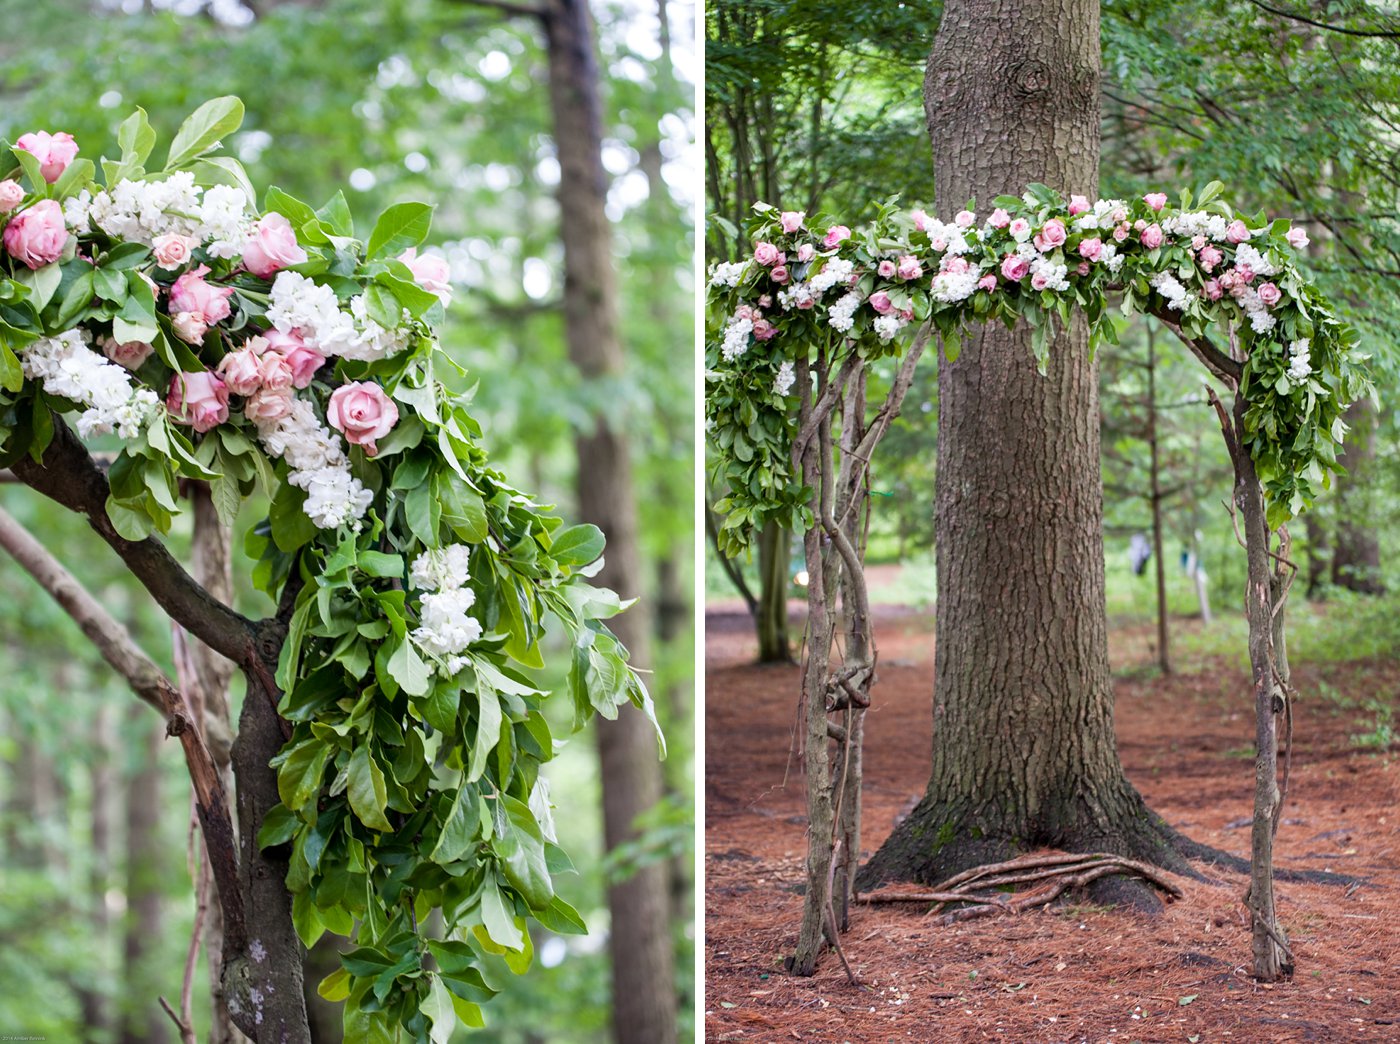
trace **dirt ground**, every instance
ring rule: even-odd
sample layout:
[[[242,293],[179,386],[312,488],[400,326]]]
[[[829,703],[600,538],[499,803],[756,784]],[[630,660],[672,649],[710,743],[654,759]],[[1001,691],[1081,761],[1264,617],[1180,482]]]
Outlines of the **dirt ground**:
[[[796,759],[789,759],[796,709],[797,667],[754,667],[752,629],[741,607],[714,606],[707,619],[705,1036],[708,1041],[1185,1042],[1400,1041],[1400,756],[1356,749],[1349,738],[1375,725],[1358,706],[1316,695],[1320,678],[1335,692],[1384,697],[1395,707],[1400,689],[1400,664],[1363,661],[1323,667],[1294,664],[1298,688],[1294,776],[1276,850],[1279,868],[1322,870],[1365,878],[1361,887],[1279,882],[1279,910],[1299,964],[1295,980],[1265,987],[1248,976],[1250,939],[1241,896],[1245,876],[1211,870],[1212,882],[1177,879],[1186,894],[1155,917],[1079,904],[940,927],[918,906],[857,906],[843,947],[864,987],[851,987],[832,953],[809,980],[784,975],[781,960],[795,945],[805,848],[804,786]],[[1199,840],[1247,858],[1252,795],[1252,718],[1246,676],[1226,662],[1199,662],[1165,679],[1143,668],[1151,659],[1148,626],[1118,625],[1111,637],[1120,749],[1129,777],[1166,821]],[[881,674],[867,718],[864,857],[872,853],[926,784],[931,758],[932,618],[897,606],[876,613]]]

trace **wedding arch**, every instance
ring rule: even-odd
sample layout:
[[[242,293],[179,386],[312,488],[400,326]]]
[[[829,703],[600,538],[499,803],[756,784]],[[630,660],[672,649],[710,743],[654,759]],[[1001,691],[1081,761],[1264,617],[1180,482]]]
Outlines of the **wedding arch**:
[[[574,727],[633,702],[655,720],[648,692],[604,621],[627,605],[588,581],[600,567],[605,538],[594,525],[566,526],[491,467],[469,402],[439,379],[452,366],[435,333],[452,292],[445,260],[417,252],[430,231],[431,207],[414,202],[391,205],[360,240],[342,193],[318,209],[270,187],[261,213],[242,166],[216,149],[241,124],[243,104],[228,96],[205,103],[179,128],[159,169],[147,168],[157,137],[140,109],[119,127],[119,157],[94,164],[67,133],[30,132],[3,150],[19,165],[0,181],[0,468],[86,518],[175,622],[240,668],[248,684],[234,753],[238,825],[189,705],[152,664],[135,663],[102,607],[58,583],[51,588],[181,738],[225,923],[223,981],[233,1021],[254,1040],[305,1040],[298,942],[309,946],[328,929],[356,942],[319,991],[344,1003],[347,1040],[449,1039],[458,1021],[479,1026],[493,966],[524,973],[532,957],[527,917],[561,933],[586,930],[553,885],[570,860],[557,845],[542,767],[556,752],[546,691],[529,671],[545,666],[545,627],[561,628]],[[253,584],[278,606],[267,619],[249,619],[196,584],[158,538],[171,530],[183,481],[205,482],[226,525],[250,499],[267,510],[248,538]],[[103,468],[83,440],[106,438],[116,453]]]
[[[737,556],[769,520],[804,535],[809,623],[802,679],[809,846],[804,918],[792,969],[810,975],[824,937],[840,951],[860,845],[861,729],[877,662],[862,569],[871,454],[899,410],[927,341],[936,333],[950,362],[970,325],[1027,322],[1037,365],[1043,374],[1057,323],[1087,322],[1091,347],[1118,341],[1114,315],[1150,314],[1171,329],[1234,397],[1229,407],[1207,386],[1235,472],[1232,516],[1241,518],[1248,565],[1247,615],[1258,747],[1249,896],[1255,974],[1267,982],[1292,972],[1293,957],[1274,910],[1272,848],[1281,813],[1277,732],[1292,728],[1283,610],[1293,572],[1285,524],[1328,486],[1345,433],[1345,407],[1371,390],[1356,337],[1294,264],[1308,237],[1287,220],[1237,214],[1221,197],[1217,181],[1171,205],[1163,192],[1132,200],[1071,198],[1035,183],[1021,196],[999,196],[980,220],[972,202],[948,222],[886,202],[869,225],[857,228],[759,203],[749,226],[751,256],[711,267],[708,295],[707,423],[715,477],[727,493],[717,506],[721,552]],[[896,365],[887,396],[871,414],[866,397],[870,367],[883,358]],[[838,624],[845,627],[838,665],[833,665]]]

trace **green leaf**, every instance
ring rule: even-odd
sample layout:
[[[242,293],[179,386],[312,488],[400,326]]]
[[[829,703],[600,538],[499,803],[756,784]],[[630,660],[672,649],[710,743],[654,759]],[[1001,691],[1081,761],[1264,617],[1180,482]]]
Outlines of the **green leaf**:
[[[310,949],[325,932],[325,927],[321,921],[309,891],[300,891],[295,894],[293,899],[292,918],[296,931],[304,946]]]
[[[387,797],[383,773],[372,756],[368,745],[362,745],[355,750],[350,760],[348,793],[350,805],[362,823],[372,828],[389,832],[394,828],[385,815]]]
[[[278,770],[278,790],[283,804],[292,810],[299,810],[319,792],[324,771],[331,748],[319,739],[309,739],[292,748]]]
[[[268,810],[259,829],[257,841],[260,850],[285,843],[293,837],[301,825],[299,818],[284,805],[279,803]]]
[[[241,190],[247,200],[251,203],[256,200],[256,193],[242,164],[236,158],[223,156],[204,156],[195,161],[191,167],[197,185],[204,188],[220,185],[232,186]]]
[[[37,312],[42,312],[53,298],[61,283],[63,274],[60,264],[52,263],[32,271],[23,270],[15,277],[18,282],[28,287],[31,292],[29,300]]]
[[[306,492],[284,481],[275,492],[270,508],[269,519],[273,541],[279,550],[289,554],[314,539],[318,532],[316,525],[304,512]]]
[[[544,910],[536,909],[533,914],[541,924],[557,934],[577,934],[584,935],[588,933],[587,925],[572,906],[556,895]]]
[[[425,240],[431,227],[432,207],[420,202],[405,202],[389,207],[378,219],[367,245],[366,258],[373,259],[383,254],[396,255],[409,248],[417,246]]]
[[[243,121],[244,109],[242,101],[234,96],[224,96],[207,101],[184,121],[171,144],[165,166],[166,170],[177,169],[210,150],[228,135],[238,130]]]
[[[431,678],[427,666],[410,639],[402,637],[388,659],[387,668],[390,675],[407,694],[418,696],[427,693]]]
[[[603,553],[605,542],[602,532],[597,526],[590,524],[583,524],[564,529],[555,534],[549,554],[561,564],[576,567],[586,565],[594,561]]]
[[[479,686],[477,728],[470,756],[467,778],[470,782],[480,778],[485,769],[488,757],[500,741],[500,732],[502,717],[498,696],[494,690],[484,684]]]
[[[0,387],[7,391],[18,392],[23,388],[23,373],[21,365],[16,355],[5,342],[0,341]]]
[[[131,541],[139,541],[150,537],[155,527],[154,522],[148,513],[136,509],[109,496],[106,502],[107,515],[117,533],[125,539]]]
[[[268,188],[264,197],[264,210],[275,212],[287,217],[294,228],[299,228],[306,223],[318,220],[311,206],[274,186]]]
[[[350,995],[350,973],[344,968],[340,968],[326,976],[318,985],[317,992],[322,998],[331,1002],[336,1002],[344,1000]]]
[[[495,880],[488,877],[483,886],[480,901],[482,924],[490,939],[499,945],[512,950],[522,950],[525,943],[524,936],[517,924],[513,911],[509,907],[506,899]]]
[[[420,1003],[419,1009],[431,1022],[430,1037],[434,1044],[448,1044],[455,1029],[457,1020],[451,996],[439,977],[433,976],[428,993]]]
[[[353,226],[351,214],[344,192],[339,191],[322,207],[315,213],[323,225],[335,235],[343,237],[353,236]]]
[[[431,861],[440,865],[446,865],[460,858],[471,846],[479,834],[480,821],[477,812],[477,796],[475,788],[463,785],[458,788],[438,840],[430,856]]]
[[[439,496],[442,512],[442,519],[463,542],[475,544],[485,541],[489,533],[488,521],[484,502],[480,495],[449,474],[445,473],[439,477]]]
[[[527,805],[503,793],[501,800],[507,813],[503,831],[493,841],[493,848],[502,860],[502,870],[507,880],[533,909],[545,908],[555,896],[545,859],[544,842],[539,826]]]
[[[132,172],[144,166],[156,142],[156,133],[150,124],[144,109],[138,107],[119,127],[117,141],[122,151],[120,159],[121,165],[127,171]]]

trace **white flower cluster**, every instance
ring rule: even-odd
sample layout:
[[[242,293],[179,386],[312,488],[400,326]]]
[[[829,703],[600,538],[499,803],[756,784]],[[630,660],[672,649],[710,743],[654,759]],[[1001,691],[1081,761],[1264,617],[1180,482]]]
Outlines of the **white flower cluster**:
[[[713,267],[709,285],[713,287],[736,287],[742,280],[748,270],[750,264],[749,260],[734,262],[720,262]]]
[[[1031,261],[1030,272],[1033,286],[1043,280],[1045,289],[1060,292],[1067,291],[1069,287],[1067,276],[1067,265],[1062,261],[1057,261],[1046,255],[1039,255]]]
[[[1239,304],[1246,314],[1255,333],[1267,333],[1275,327],[1277,322],[1254,288],[1246,286],[1241,290],[1238,284],[1233,292],[1238,295]]]
[[[332,289],[296,272],[285,270],[278,272],[272,286],[267,318],[278,330],[286,333],[296,330],[305,342],[325,355],[365,361],[374,361],[401,351],[408,343],[409,331],[405,329],[388,330],[369,317],[363,295],[351,299],[348,313],[340,309],[338,299]]]
[[[750,336],[753,330],[753,323],[751,319],[736,315],[730,320],[725,329],[722,345],[722,355],[725,361],[731,361],[743,355],[748,349]]]
[[[1100,263],[1104,264],[1110,273],[1116,274],[1121,268],[1124,262],[1124,257],[1119,252],[1116,244],[1109,242],[1103,244],[1099,259]]]
[[[79,234],[89,233],[93,224],[112,237],[149,246],[159,236],[175,234],[199,239],[213,257],[230,258],[239,255],[253,222],[243,190],[221,184],[202,191],[189,171],[178,171],[161,180],[139,181],[124,180],[93,195],[87,189],[64,202],[65,221]]]
[[[1163,271],[1155,274],[1150,281],[1152,287],[1163,297],[1167,300],[1169,308],[1176,310],[1183,310],[1187,305],[1190,295],[1184,286],[1173,276],[1168,272]]]
[[[964,272],[942,271],[932,281],[930,289],[931,296],[936,300],[950,303],[964,300],[969,297],[976,291],[978,281],[981,275],[980,271],[974,267],[970,267]]]
[[[780,396],[786,396],[789,392],[796,380],[796,376],[793,361],[784,361],[780,366],[779,371],[774,382],[774,393]]]
[[[1247,243],[1240,243],[1236,248],[1235,262],[1237,266],[1242,265],[1249,267],[1256,276],[1269,276],[1277,273],[1280,270],[1254,247]]]
[[[887,343],[895,337],[906,324],[906,320],[900,315],[895,313],[877,316],[873,323],[873,328],[879,337],[882,343]]]
[[[850,260],[834,257],[828,260],[824,268],[809,280],[809,285],[811,291],[818,299],[834,286],[845,285],[849,280],[854,270],[854,264]]]
[[[954,256],[966,254],[971,248],[965,234],[965,230],[955,224],[942,222],[931,218],[926,221],[925,230],[935,250],[944,249],[947,255]]]
[[[1200,234],[1214,241],[1225,241],[1228,222],[1222,215],[1201,211],[1189,212],[1166,218],[1160,224],[1165,232],[1185,238],[1192,238]]]
[[[290,413],[284,418],[259,426],[260,441],[270,456],[285,458],[290,470],[287,482],[306,491],[305,512],[320,529],[333,529],[349,523],[356,527],[374,499],[373,495],[351,472],[348,458],[338,437],[320,422],[310,402],[294,398]]]
[[[70,330],[52,338],[42,338],[32,343],[21,355],[24,377],[41,382],[47,393],[68,399],[87,407],[76,423],[82,437],[115,432],[124,439],[134,439],[160,414],[161,406],[158,396],[149,389],[133,385],[129,372],[88,348],[91,338],[86,330]]]
[[[814,306],[816,299],[809,285],[802,281],[779,291],[777,295],[778,304],[785,312],[794,308],[807,309]]]
[[[1312,372],[1310,361],[1310,342],[1306,339],[1301,339],[1290,343],[1289,348],[1291,362],[1287,372],[1287,377],[1295,383],[1303,383]]]
[[[859,291],[852,290],[839,299],[828,308],[828,321],[832,328],[840,332],[849,332],[853,326],[853,317],[862,301],[862,296]]]
[[[481,623],[467,614],[475,600],[474,592],[465,586],[468,580],[469,548],[465,545],[450,545],[446,548],[429,550],[415,559],[410,568],[410,579],[415,588],[424,592],[420,598],[419,626],[411,632],[411,638],[424,652],[441,660],[444,672],[450,676],[460,671],[468,662],[461,654],[483,634]]]

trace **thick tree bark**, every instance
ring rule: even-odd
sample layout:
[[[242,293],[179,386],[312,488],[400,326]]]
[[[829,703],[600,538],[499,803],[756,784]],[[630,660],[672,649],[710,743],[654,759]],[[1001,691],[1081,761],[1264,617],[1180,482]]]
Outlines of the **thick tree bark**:
[[[1082,316],[1054,340],[1047,375],[1036,373],[1028,326],[986,326],[969,335],[956,362],[940,362],[936,540],[938,558],[933,769],[926,795],[858,876],[863,889],[890,878],[931,882],[970,866],[1042,845],[1077,851],[1109,851],[1184,869],[1165,828],[1126,780],[1116,751],[1106,637],[1097,383]],[[1030,181],[1095,198],[1099,142],[1099,8],[1097,0],[948,0],[929,61],[923,88],[941,212],[952,213],[973,197],[983,210],[998,193],[1019,194]]]
[[[605,211],[607,180],[601,161],[602,115],[590,15],[585,0],[549,0],[545,9],[550,101],[561,176],[559,195],[565,259],[564,311],[569,357],[585,379],[616,377],[624,370],[624,355],[617,328],[617,293],[611,253],[611,234]],[[658,861],[609,886],[614,1034],[620,1044],[667,1044],[676,1038],[676,1006],[669,918],[668,867]],[[576,437],[578,467],[577,490],[580,516],[606,532],[609,547],[599,581],[629,598],[642,590],[642,570],[629,448],[624,426],[600,410]],[[599,721],[598,732],[603,788],[605,840],[609,850],[636,836],[635,818],[660,801],[662,780],[654,734],[643,716],[625,711],[614,721]],[[614,629],[638,663],[647,663],[650,624],[643,604],[614,620]]]
[[[1336,540],[1332,558],[1332,584],[1358,593],[1376,595],[1384,593],[1381,569],[1379,536],[1375,516],[1375,442],[1378,420],[1376,408],[1371,399],[1363,397],[1351,405],[1344,417],[1352,432],[1337,460],[1349,473],[1338,479]]]
[[[177,986],[159,978],[158,954],[165,937],[160,829],[162,806],[161,768],[158,757],[162,736],[142,708],[134,703],[128,705],[127,722],[130,734],[140,738],[136,744],[139,764],[126,789],[126,912],[123,933],[123,1004],[120,1044],[164,1044],[171,1039],[171,1024],[157,1002],[159,995]]]

